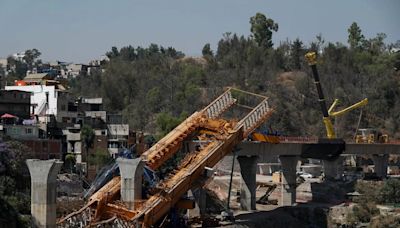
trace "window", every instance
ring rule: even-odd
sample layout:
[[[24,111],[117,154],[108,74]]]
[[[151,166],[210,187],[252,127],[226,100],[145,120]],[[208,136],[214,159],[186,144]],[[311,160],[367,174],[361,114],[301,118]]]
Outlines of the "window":
[[[26,128],[25,131],[26,134],[32,134],[33,133],[32,128]]]

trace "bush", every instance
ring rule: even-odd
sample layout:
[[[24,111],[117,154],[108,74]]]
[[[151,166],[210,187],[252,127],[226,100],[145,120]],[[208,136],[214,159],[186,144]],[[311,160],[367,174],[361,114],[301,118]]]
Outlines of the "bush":
[[[74,169],[76,162],[76,160],[75,155],[71,154],[67,154],[65,158],[65,160],[64,167],[65,171],[70,173],[75,172],[75,167]]]
[[[370,222],[372,218],[380,213],[379,209],[377,208],[375,204],[371,203],[362,203],[364,204],[355,205],[353,208],[353,212],[348,215],[348,220],[350,224],[356,224],[360,222],[365,223]]]
[[[398,179],[390,179],[386,180],[380,192],[380,202],[383,203],[400,203],[400,180]]]
[[[371,221],[370,226],[372,228],[395,228],[400,227],[400,216],[391,215],[387,215],[385,216],[380,216],[376,218],[375,218]]]
[[[353,200],[357,203],[376,203],[374,204],[379,203],[381,199],[380,194],[381,196],[382,182],[370,181],[358,181],[354,189],[362,195],[358,197]]]

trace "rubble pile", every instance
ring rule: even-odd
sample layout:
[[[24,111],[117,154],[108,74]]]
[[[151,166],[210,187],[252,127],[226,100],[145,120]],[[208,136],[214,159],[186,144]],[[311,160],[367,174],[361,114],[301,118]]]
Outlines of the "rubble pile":
[[[84,190],[82,186],[82,181],[78,175],[76,174],[71,174],[66,173],[62,174],[57,175],[57,192],[58,196],[81,196]]]

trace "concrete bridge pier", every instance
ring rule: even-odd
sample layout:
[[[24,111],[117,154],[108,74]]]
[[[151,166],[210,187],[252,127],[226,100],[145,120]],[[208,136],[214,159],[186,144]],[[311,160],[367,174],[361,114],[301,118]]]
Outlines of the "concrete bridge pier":
[[[381,178],[385,178],[387,177],[388,159],[388,154],[384,154],[378,155],[380,154],[374,154],[372,158],[372,159],[374,163],[374,170],[377,176]]]
[[[241,188],[240,199],[241,209],[246,210],[256,210],[256,189],[257,185],[256,184],[257,164],[258,156],[238,156],[237,159],[239,163],[240,167],[243,184],[242,183]]]
[[[195,200],[196,204],[194,209],[192,210],[188,210],[188,214],[189,213],[195,216],[201,216],[206,214],[207,210],[207,196],[206,191],[204,188],[200,187],[196,188],[192,188],[188,193],[189,196],[193,196]]]
[[[329,180],[338,180],[342,178],[343,172],[344,171],[343,162],[344,158],[342,157],[338,157],[338,158],[332,161],[323,160],[324,177]]]
[[[58,172],[60,171],[63,162],[54,159],[50,160],[27,159],[26,162],[29,169],[30,174],[31,178],[31,213],[33,218],[33,222],[35,227],[44,228],[51,228],[56,227],[56,199],[57,193],[56,191],[57,185],[56,181]]]
[[[282,182],[281,193],[280,206],[291,206],[295,204],[296,202],[296,169],[298,161],[298,157],[296,156],[280,156],[279,159],[281,163],[282,171]]]
[[[121,158],[117,158],[117,162],[120,170],[121,178],[121,200],[126,204],[129,209],[135,209],[135,203],[142,199],[142,183],[143,173],[145,163],[143,162],[141,158],[131,159]]]

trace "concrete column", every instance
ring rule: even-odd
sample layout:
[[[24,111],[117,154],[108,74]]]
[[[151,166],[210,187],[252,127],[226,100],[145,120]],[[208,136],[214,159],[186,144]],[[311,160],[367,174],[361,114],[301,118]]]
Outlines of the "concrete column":
[[[298,157],[296,156],[280,156],[279,158],[281,163],[282,171],[282,179],[281,196],[280,205],[283,206],[291,206],[295,204],[296,202],[296,170],[298,161]]]
[[[338,157],[338,158],[332,161],[328,161],[324,160],[323,162],[324,174],[325,179],[332,180],[338,180],[342,178],[344,168],[343,166],[343,162],[344,158],[342,157]]]
[[[58,172],[60,171],[63,162],[53,159],[54,160],[49,160],[28,159],[26,162],[29,169],[30,174],[31,178],[31,212],[35,226],[41,228],[49,228],[56,227],[56,198],[57,194],[56,189],[57,185],[56,181]]]
[[[117,158],[117,162],[120,170],[121,178],[121,200],[126,204],[129,209],[134,209],[136,202],[142,199],[142,183],[143,173],[145,163],[143,162],[141,158],[131,159],[121,158]]]
[[[385,178],[387,177],[388,159],[388,154],[381,154],[383,155],[374,154],[372,158],[374,163],[374,170],[377,176],[381,178]]]
[[[239,163],[241,172],[242,179],[243,183],[241,187],[240,200],[241,208],[244,210],[256,210],[256,183],[257,163],[258,157],[256,156],[238,156],[237,159]]]

